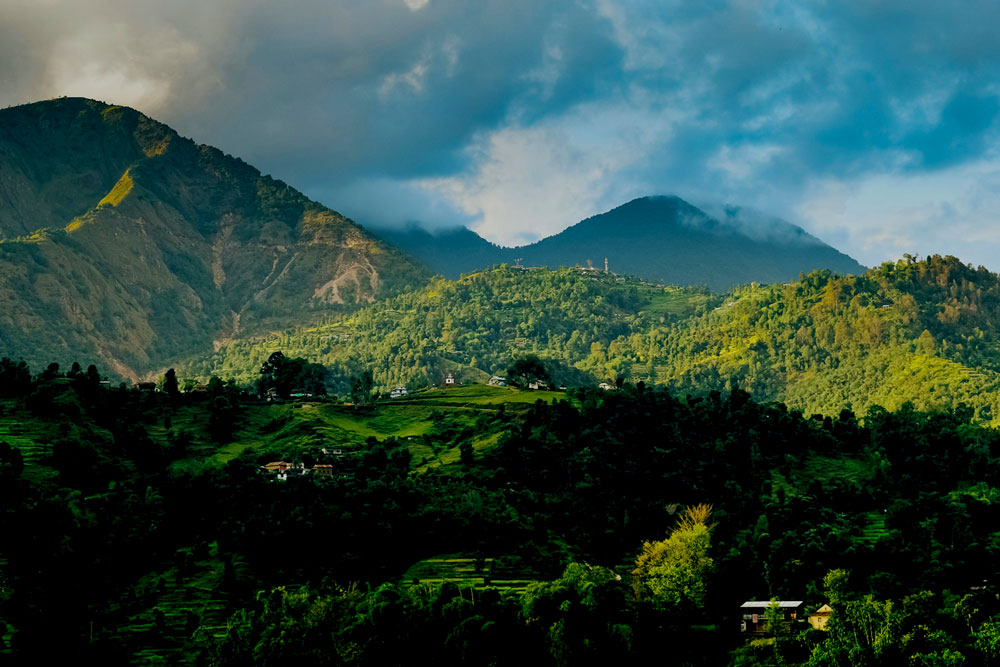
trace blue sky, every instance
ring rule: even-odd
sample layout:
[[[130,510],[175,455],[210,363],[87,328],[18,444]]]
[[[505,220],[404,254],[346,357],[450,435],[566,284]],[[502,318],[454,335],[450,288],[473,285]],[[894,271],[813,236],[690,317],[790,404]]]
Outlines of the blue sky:
[[[217,145],[364,223],[395,224],[418,219],[432,225],[467,224],[492,240],[507,244],[529,242],[640,195],[673,193],[693,201],[740,203],[787,218],[869,265],[910,253],[950,253],[1000,271],[1000,39],[1000,2],[845,1],[831,2],[701,2],[582,0],[377,0],[276,2],[223,0],[33,2],[0,0],[0,105],[64,95],[82,95],[135,106],[200,141]]]

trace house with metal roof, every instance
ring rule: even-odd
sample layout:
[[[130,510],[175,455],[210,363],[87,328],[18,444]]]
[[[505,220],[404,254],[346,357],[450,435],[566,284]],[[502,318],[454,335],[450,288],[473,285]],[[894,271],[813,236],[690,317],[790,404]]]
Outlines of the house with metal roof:
[[[745,634],[757,635],[783,632],[789,629],[795,624],[803,620],[804,601],[749,601],[741,604],[741,632]],[[768,613],[773,607],[772,618],[776,617],[778,627],[772,627],[768,619]]]

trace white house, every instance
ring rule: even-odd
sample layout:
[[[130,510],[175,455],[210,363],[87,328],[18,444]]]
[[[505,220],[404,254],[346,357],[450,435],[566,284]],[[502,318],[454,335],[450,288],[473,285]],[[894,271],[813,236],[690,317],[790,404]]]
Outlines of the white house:
[[[611,390],[615,388],[614,386],[606,382],[602,382],[598,384],[599,389],[606,390]]]
[[[455,378],[454,377],[452,373],[447,373],[449,374],[445,377],[444,384],[447,386],[452,386],[456,384]]]
[[[391,390],[390,394],[390,398],[399,398],[408,395],[408,389],[404,386],[399,386]]]

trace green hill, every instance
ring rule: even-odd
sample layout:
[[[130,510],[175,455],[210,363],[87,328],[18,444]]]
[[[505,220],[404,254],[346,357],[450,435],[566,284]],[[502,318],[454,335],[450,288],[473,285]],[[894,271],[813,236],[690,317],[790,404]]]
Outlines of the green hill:
[[[120,376],[137,377],[177,357],[210,350],[236,334],[265,331],[350,310],[424,281],[425,270],[345,217],[314,202],[287,185],[212,147],[199,145],[134,110],[74,97],[0,110],[0,349],[5,357],[23,358],[33,365],[93,358]]]
[[[514,360],[532,353],[545,358],[555,382],[577,385],[629,373],[634,364],[623,352],[622,342],[704,309],[720,300],[703,289],[666,287],[623,280],[611,275],[589,275],[577,270],[524,270],[503,266],[497,269],[471,274],[457,281],[438,279],[425,288],[397,296],[325,324],[260,338],[235,340],[204,360],[193,362],[181,372],[200,377],[218,375],[249,383],[258,377],[259,368],[271,353],[278,350],[325,364],[342,377],[370,368],[377,384],[386,389],[401,383],[416,386],[440,383],[447,372],[458,373],[460,380],[485,382],[492,373],[503,374]]]
[[[418,386],[439,383],[444,373],[457,371],[467,381],[484,381],[492,373],[503,373],[515,359],[531,354],[544,358],[557,381],[572,385],[624,379],[699,391],[721,389],[734,380],[762,400],[779,400],[811,413],[836,414],[846,406],[861,414],[874,404],[895,410],[908,400],[921,410],[966,405],[988,423],[1000,417],[1000,277],[981,268],[975,269],[954,258],[934,256],[922,261],[909,258],[877,267],[860,276],[839,276],[826,271],[814,272],[793,283],[742,287],[722,297],[692,288],[672,288],[570,269],[555,271],[500,268],[466,276],[457,281],[438,280],[428,287],[381,302],[325,324],[262,338],[235,340],[213,355],[186,367],[187,374],[204,377],[214,374],[251,382],[265,359],[276,350],[326,364],[343,378],[367,366],[384,389],[403,382]]]

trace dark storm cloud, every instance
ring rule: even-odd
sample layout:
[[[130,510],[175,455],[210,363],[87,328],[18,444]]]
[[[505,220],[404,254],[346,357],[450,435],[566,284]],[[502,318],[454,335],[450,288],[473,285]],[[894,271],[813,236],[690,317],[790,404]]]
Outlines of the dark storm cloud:
[[[86,95],[135,105],[199,140],[218,145],[364,221],[467,220],[497,240],[528,238],[553,231],[634,195],[670,192],[701,199],[725,199],[814,221],[816,228],[847,225],[836,237],[860,253],[870,238],[884,239],[871,253],[896,252],[896,242],[926,239],[943,214],[979,220],[994,201],[982,187],[975,191],[976,210],[931,201],[913,235],[873,233],[869,222],[838,219],[848,193],[878,186],[889,197],[914,197],[908,183],[946,199],[958,196],[959,171],[991,180],[998,147],[1000,44],[993,33],[1000,20],[1000,3],[879,0],[793,2],[614,0],[357,0],[280,3],[251,0],[114,2],[97,0],[58,4],[0,0],[0,102],[10,104],[60,94]]]

